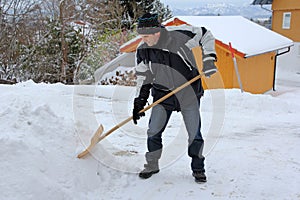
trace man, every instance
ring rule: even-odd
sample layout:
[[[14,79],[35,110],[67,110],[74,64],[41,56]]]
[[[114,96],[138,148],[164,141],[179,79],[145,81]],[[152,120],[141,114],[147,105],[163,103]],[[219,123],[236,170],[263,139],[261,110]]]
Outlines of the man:
[[[208,77],[215,73],[217,70],[214,63],[216,61],[215,42],[214,38],[210,32],[204,27],[199,28],[186,25],[175,27],[164,27],[159,23],[157,14],[152,14],[148,13],[139,18],[137,30],[142,40],[137,49],[136,58],[137,92],[135,100],[134,98],[133,120],[135,124],[146,113],[139,113],[145,106],[151,90],[154,102],[164,96],[176,88],[199,74],[195,60],[191,48],[201,45],[203,54],[203,73]],[[202,86],[200,78],[199,80],[167,99],[158,105],[152,108],[147,135],[147,142],[148,152],[146,152],[146,163],[143,170],[139,174],[140,177],[146,179],[159,172],[159,162],[162,152],[162,134],[173,111],[181,111],[189,138],[188,154],[191,158],[191,168],[196,182],[206,182],[206,178],[204,164],[204,157],[202,154],[204,142],[200,131],[201,123],[199,108],[200,108],[200,99],[204,92]]]

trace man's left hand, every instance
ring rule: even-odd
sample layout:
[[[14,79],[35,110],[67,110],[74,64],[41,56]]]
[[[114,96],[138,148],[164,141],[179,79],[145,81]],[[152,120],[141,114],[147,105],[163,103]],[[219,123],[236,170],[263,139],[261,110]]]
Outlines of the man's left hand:
[[[212,75],[217,72],[217,67],[215,65],[215,58],[211,57],[207,57],[205,58],[204,59],[203,64],[203,68],[202,70],[206,77],[210,77]]]

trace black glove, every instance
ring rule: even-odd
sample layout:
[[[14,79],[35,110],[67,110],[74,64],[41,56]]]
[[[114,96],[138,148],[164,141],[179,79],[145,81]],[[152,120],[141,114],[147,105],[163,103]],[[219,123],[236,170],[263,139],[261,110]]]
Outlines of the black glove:
[[[146,104],[147,100],[148,99],[144,99],[142,98],[138,97],[134,99],[133,117],[133,120],[134,124],[137,124],[137,120],[141,119],[139,118],[146,115],[145,114],[144,112],[140,113],[138,112],[143,109]]]
[[[137,120],[141,119],[139,118],[146,115],[145,114],[144,112],[140,113],[138,112],[143,109],[147,102],[147,100],[149,96],[151,87],[152,87],[152,84],[146,84],[141,86],[140,92],[138,97],[134,99],[133,117],[134,124],[137,124]]]
[[[203,58],[203,68],[202,70],[206,77],[210,77],[212,75],[217,72],[217,69],[214,62],[216,61],[216,60],[215,56],[208,55],[204,55]]]

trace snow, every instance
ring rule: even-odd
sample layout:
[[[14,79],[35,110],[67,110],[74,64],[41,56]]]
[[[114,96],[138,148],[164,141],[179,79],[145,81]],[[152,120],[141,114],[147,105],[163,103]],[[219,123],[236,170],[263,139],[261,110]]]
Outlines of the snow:
[[[175,17],[191,25],[200,27],[204,26],[212,32],[215,38],[228,45],[231,41],[232,47],[245,54],[245,57],[248,57],[285,48],[293,45],[293,41],[275,32],[270,30],[247,19],[241,16],[176,16],[165,22],[172,21]]]
[[[146,148],[146,135],[147,123],[150,113],[146,111],[146,117],[142,118],[137,127],[131,122],[114,132],[96,146],[91,155],[83,159],[76,158],[77,154],[84,150],[97,127],[102,123],[106,131],[128,117],[131,113],[134,88],[122,86],[83,86],[68,86],[60,84],[37,84],[32,81],[23,82],[15,85],[0,85],[0,152],[1,156],[0,171],[0,199],[30,200],[35,199],[189,199],[292,199],[299,199],[300,173],[299,145],[300,141],[300,88],[299,73],[288,71],[277,74],[276,91],[271,91],[265,94],[256,95],[245,92],[241,93],[239,89],[227,89],[207,90],[201,102],[202,130],[206,143],[204,152],[206,157],[206,171],[209,181],[204,184],[196,184],[191,176],[190,159],[187,155],[187,139],[180,113],[174,113],[164,135],[164,153],[160,164],[161,172],[144,181],[136,175],[143,167]]]

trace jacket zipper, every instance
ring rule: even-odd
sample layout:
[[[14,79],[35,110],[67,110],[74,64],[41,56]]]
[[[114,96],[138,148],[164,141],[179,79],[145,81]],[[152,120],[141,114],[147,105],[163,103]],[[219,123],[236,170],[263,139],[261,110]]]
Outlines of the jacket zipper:
[[[187,62],[179,51],[177,51],[177,53],[188,67],[190,70],[191,72],[192,70],[192,66]],[[183,50],[183,52],[184,52],[184,51]]]
[[[149,68],[152,74],[153,74],[152,66],[152,62],[150,60],[149,63]]]
[[[165,89],[161,88],[154,87],[156,86],[154,84],[153,87],[159,90],[169,92],[167,91],[171,91],[175,88],[174,79],[173,75],[171,75],[172,79],[172,88]],[[151,66],[151,62],[150,60],[149,65],[150,70],[152,73],[153,75],[152,67]],[[165,51],[169,53],[171,52],[167,49],[162,49],[160,50]]]

